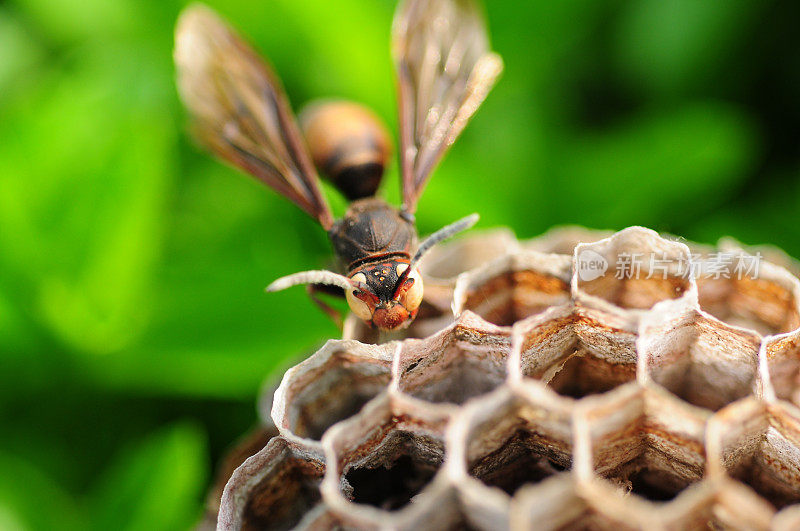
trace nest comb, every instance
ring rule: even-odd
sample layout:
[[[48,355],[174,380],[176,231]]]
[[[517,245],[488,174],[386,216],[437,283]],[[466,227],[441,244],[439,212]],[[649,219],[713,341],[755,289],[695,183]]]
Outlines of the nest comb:
[[[732,241],[721,241],[717,247],[699,246],[634,226],[613,234],[574,228],[557,229],[535,240],[520,242],[509,231],[497,230],[462,238],[431,253],[422,265],[427,294],[417,322],[401,336],[377,338],[354,319],[347,322],[343,340],[329,340],[320,350],[286,372],[277,390],[262,399],[263,428],[241,444],[221,469],[219,487],[211,494],[208,524],[224,529],[704,529],[800,529],[800,289],[796,263],[774,248],[745,248]],[[643,260],[633,275],[614,274],[636,255],[658,257],[658,262]],[[605,274],[582,274],[586,259],[605,266]],[[724,254],[735,274],[719,271],[719,257]],[[740,266],[759,256],[757,271]]]

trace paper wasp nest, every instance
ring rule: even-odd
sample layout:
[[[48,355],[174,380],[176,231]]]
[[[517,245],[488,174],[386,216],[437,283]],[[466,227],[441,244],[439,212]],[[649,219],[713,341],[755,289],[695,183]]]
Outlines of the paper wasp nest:
[[[221,529],[732,529],[800,530],[800,283],[793,273],[797,265],[775,249],[743,249],[725,240],[716,248],[693,245],[635,226],[614,234],[562,228],[525,243],[502,229],[466,237],[432,252],[423,265],[427,300],[418,319],[405,335],[380,344],[354,320],[347,324],[344,340],[333,340],[285,374],[277,390],[263,399],[264,431],[244,445],[222,476],[230,477],[222,493],[212,497]],[[230,475],[233,466],[252,453],[250,457]]]

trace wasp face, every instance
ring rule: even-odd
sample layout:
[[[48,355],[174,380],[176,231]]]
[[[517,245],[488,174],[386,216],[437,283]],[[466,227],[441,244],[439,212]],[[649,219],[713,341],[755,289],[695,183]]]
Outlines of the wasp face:
[[[346,297],[351,310],[361,319],[383,330],[394,330],[406,327],[414,320],[422,300],[423,292],[422,278],[416,268],[402,280],[402,285],[398,285],[403,274],[409,266],[408,262],[401,259],[363,266],[351,273],[350,279],[365,287],[365,289],[355,289],[346,291]]]

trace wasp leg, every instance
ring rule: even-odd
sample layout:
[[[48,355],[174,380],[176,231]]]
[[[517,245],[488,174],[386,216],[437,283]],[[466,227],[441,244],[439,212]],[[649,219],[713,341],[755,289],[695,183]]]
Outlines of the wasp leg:
[[[334,286],[318,284],[306,284],[306,291],[313,302],[329,316],[340,329],[343,327],[344,317],[343,313],[328,304],[317,295],[324,293],[331,296],[344,297],[344,291],[340,288]]]

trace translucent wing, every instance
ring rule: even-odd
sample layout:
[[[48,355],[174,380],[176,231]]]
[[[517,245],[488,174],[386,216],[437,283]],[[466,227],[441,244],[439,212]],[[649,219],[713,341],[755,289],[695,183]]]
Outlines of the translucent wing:
[[[502,59],[490,51],[485,25],[477,6],[470,0],[404,0],[396,13],[393,30],[393,53],[397,71],[399,90],[400,154],[404,206],[409,213],[414,211],[421,192],[434,168],[449,147],[453,143],[486,96],[502,70]]]
[[[295,203],[306,212],[317,219],[327,231],[332,226],[333,220],[330,210],[320,191],[317,176],[279,80],[263,60],[223,21],[208,7],[193,5],[183,12],[176,27],[175,58],[179,92],[192,117],[193,125],[199,140],[217,155],[259,179]]]

